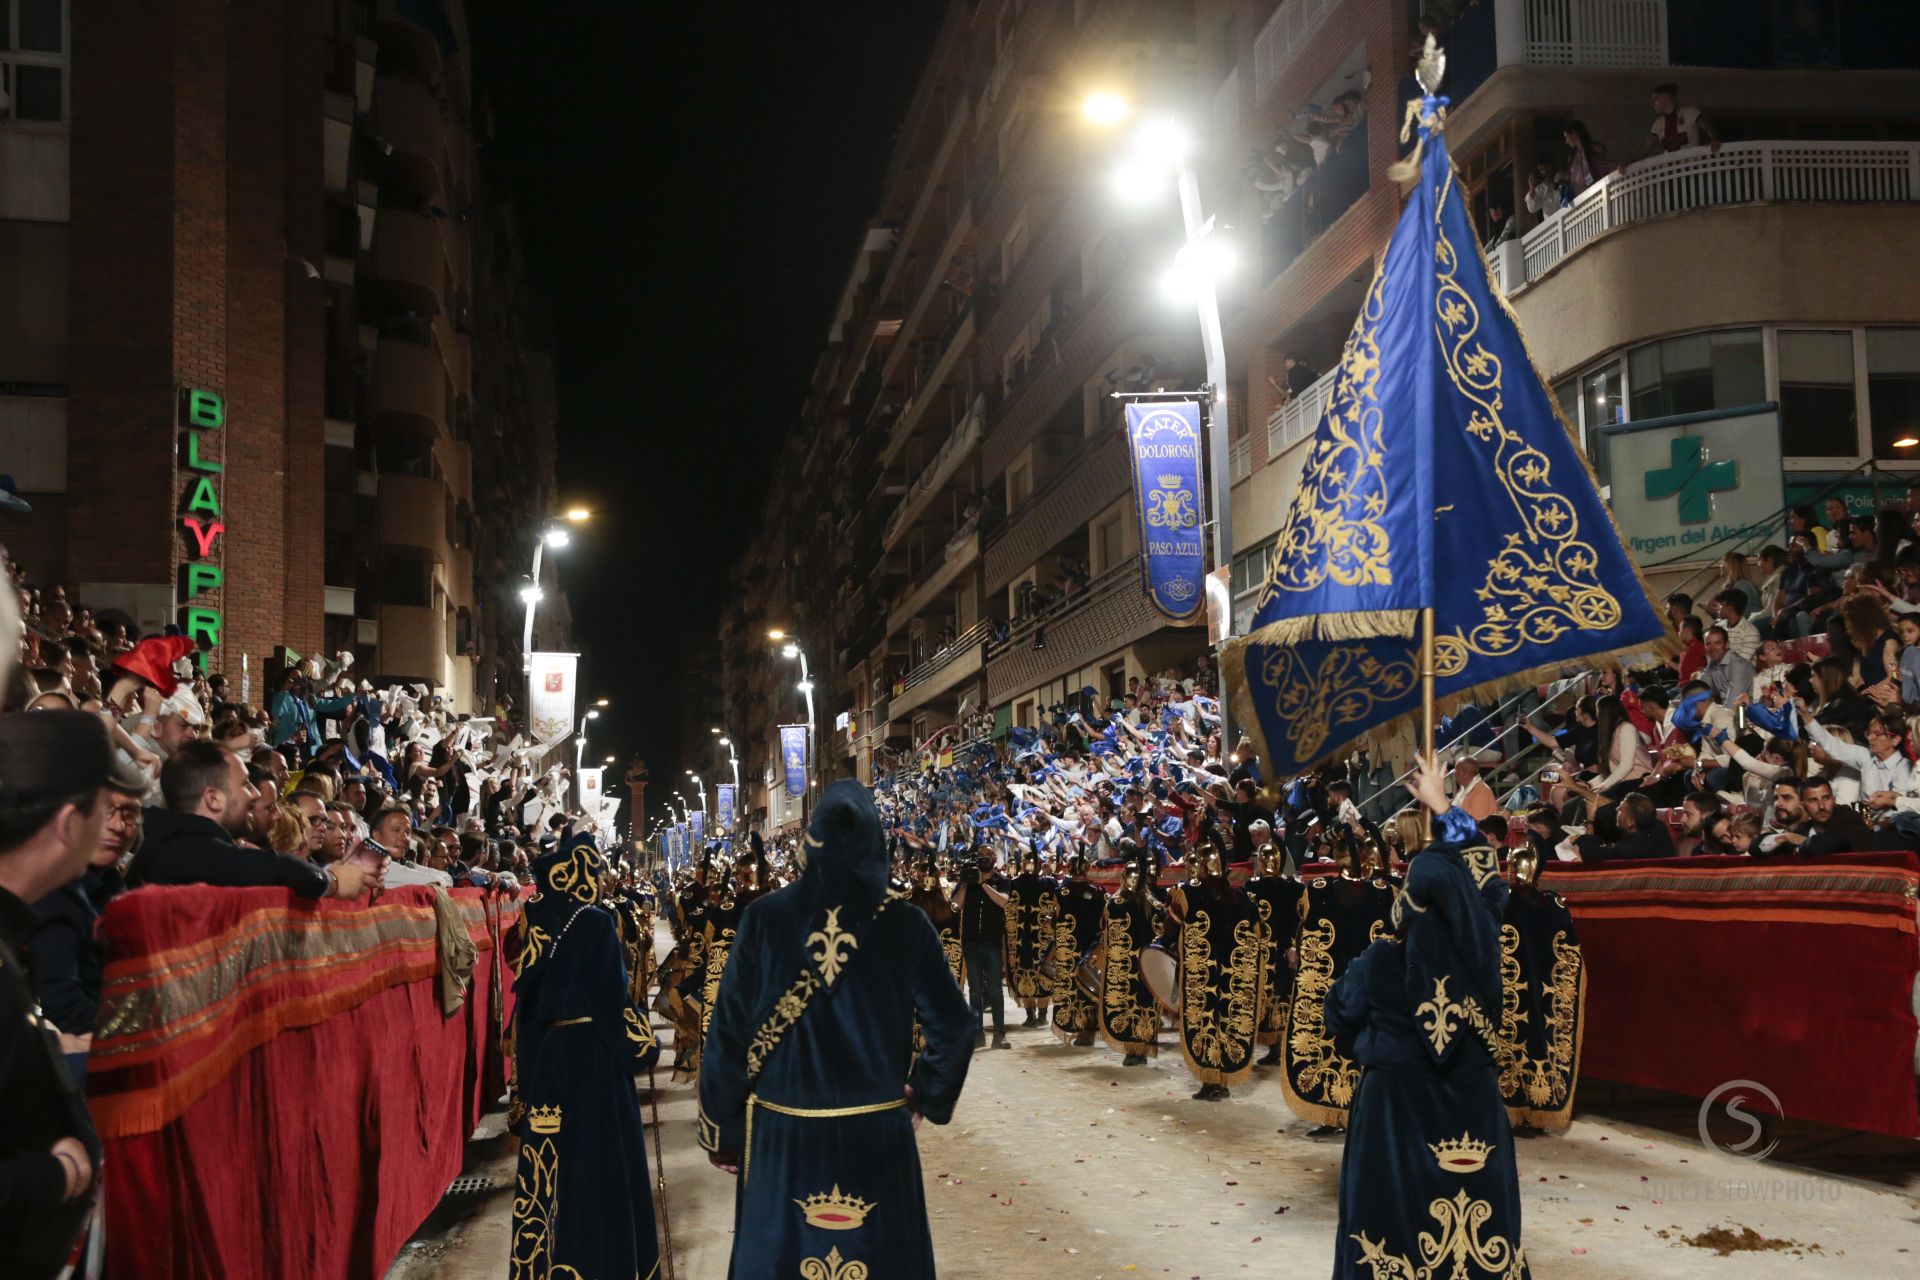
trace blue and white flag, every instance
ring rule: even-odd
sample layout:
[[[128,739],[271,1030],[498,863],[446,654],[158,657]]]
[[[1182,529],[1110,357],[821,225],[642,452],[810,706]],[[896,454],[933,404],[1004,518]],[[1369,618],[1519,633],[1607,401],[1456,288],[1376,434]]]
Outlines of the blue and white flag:
[[[705,844],[705,824],[706,814],[703,809],[694,809],[688,814],[690,836],[692,848],[696,850],[703,849]]]
[[[1573,660],[1645,651],[1662,643],[1667,633],[1553,396],[1535,370],[1513,317],[1493,287],[1439,128],[1438,98],[1422,103],[1420,175],[1351,330],[1326,411],[1308,448],[1298,489],[1281,527],[1248,637],[1228,643],[1224,666],[1238,721],[1253,727],[1264,762],[1280,777],[1304,769],[1421,705],[1421,611],[1432,607],[1437,699],[1520,685]]]
[[[716,820],[719,831],[730,834],[735,828],[736,789],[735,785],[730,783],[716,784]]]
[[[1125,410],[1127,438],[1132,468],[1144,584],[1151,605],[1172,622],[1192,621],[1204,602],[1204,509],[1202,483],[1202,435],[1199,404],[1191,401],[1128,404]]]
[[[786,793],[789,797],[798,798],[805,794],[808,769],[808,726],[803,724],[779,726],[779,731]]]

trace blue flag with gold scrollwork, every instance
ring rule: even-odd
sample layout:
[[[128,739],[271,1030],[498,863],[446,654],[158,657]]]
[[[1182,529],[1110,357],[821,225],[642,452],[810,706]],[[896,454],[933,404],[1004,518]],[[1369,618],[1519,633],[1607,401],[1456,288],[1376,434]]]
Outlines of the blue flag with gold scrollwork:
[[[734,784],[720,783],[716,785],[716,819],[719,832],[730,833],[734,830],[735,824],[736,789]]]
[[[1200,410],[1196,402],[1129,403],[1125,411],[1126,432],[1132,468],[1143,572],[1147,594],[1152,607],[1172,622],[1192,621],[1204,601],[1205,556],[1204,552]]]
[[[703,809],[695,809],[688,813],[689,830],[692,847],[696,849],[704,848],[706,839],[705,824],[706,815]]]
[[[1307,450],[1301,480],[1278,535],[1249,636],[1229,643],[1224,662],[1236,718],[1252,728],[1274,775],[1297,772],[1421,705],[1419,611],[1434,608],[1436,699],[1519,683],[1541,667],[1656,645],[1667,634],[1552,395],[1533,368],[1515,320],[1494,291],[1429,99],[1424,104],[1419,178],[1351,330],[1324,415]]]

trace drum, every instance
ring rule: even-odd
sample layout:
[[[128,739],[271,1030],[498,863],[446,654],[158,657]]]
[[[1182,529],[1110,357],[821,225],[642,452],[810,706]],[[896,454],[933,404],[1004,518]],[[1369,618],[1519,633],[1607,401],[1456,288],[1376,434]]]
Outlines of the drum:
[[[1095,946],[1077,966],[1075,975],[1076,983],[1083,996],[1097,1002],[1100,997],[1106,961],[1105,943]]]
[[[1138,962],[1143,979],[1163,1011],[1177,1021],[1180,1009],[1179,998],[1178,963],[1174,953],[1159,939],[1140,952]]]

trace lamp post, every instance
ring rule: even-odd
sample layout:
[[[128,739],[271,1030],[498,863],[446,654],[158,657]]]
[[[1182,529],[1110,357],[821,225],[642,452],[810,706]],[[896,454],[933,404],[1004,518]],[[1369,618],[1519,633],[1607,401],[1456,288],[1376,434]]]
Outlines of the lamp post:
[[[807,657],[800,646],[779,628],[768,631],[768,638],[777,643],[784,642],[780,653],[787,659],[798,659],[801,669],[801,679],[795,688],[804,695],[807,714],[807,752],[808,758],[807,787],[803,795],[803,821],[810,813],[811,793],[817,785],[817,756],[813,689]]]
[[[703,813],[707,811],[704,782],[700,775],[689,768],[685,773],[693,782],[697,789],[697,793],[700,809]]]
[[[1211,476],[1209,499],[1213,507],[1212,551],[1215,568],[1228,570],[1227,633],[1231,635],[1231,567],[1233,556],[1232,485],[1229,460],[1229,412],[1226,363],[1216,281],[1232,268],[1232,254],[1224,242],[1214,237],[1214,219],[1203,217],[1197,176],[1187,161],[1188,141],[1179,126],[1168,120],[1151,123],[1138,136],[1136,148],[1121,175],[1126,194],[1150,193],[1170,168],[1175,173],[1183,220],[1184,242],[1166,282],[1172,290],[1191,294],[1196,307],[1206,367],[1208,469]],[[1117,94],[1095,93],[1083,101],[1083,116],[1098,126],[1118,125],[1132,112],[1129,104]],[[1221,681],[1219,702],[1222,762],[1234,749],[1222,666],[1223,648],[1214,649],[1216,678]]]
[[[739,800],[738,789],[740,784],[739,761],[730,737],[722,735],[718,739],[718,744],[726,748],[728,753],[733,779],[733,783],[736,788],[736,804]]]
[[[576,737],[576,751],[575,782],[577,788],[587,742],[589,722],[599,717],[600,711],[594,708],[585,713]]]

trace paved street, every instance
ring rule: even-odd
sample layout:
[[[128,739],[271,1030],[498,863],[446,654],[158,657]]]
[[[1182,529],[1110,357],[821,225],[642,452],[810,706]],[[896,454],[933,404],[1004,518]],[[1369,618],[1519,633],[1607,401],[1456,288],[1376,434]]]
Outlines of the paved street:
[[[1224,1103],[1194,1103],[1191,1082],[1172,1052],[1143,1069],[1123,1069],[1113,1052],[1062,1047],[1045,1029],[1013,1030],[1014,1050],[978,1054],[954,1123],[920,1131],[926,1190],[944,1280],[1149,1276],[1318,1276],[1331,1266],[1340,1139],[1306,1139],[1268,1070]],[[1920,1156],[1900,1147],[1873,1169],[1884,1185],[1728,1158],[1674,1133],[1609,1118],[1582,1118],[1565,1135],[1524,1140],[1519,1146],[1527,1250],[1534,1275],[1545,1280],[1633,1280],[1669,1276],[1858,1276],[1911,1274],[1920,1251]],[[732,1179],[709,1167],[695,1143],[693,1089],[661,1083],[648,1117],[664,1153],[664,1219],[677,1280],[717,1280],[725,1276],[732,1229]],[[513,1166],[510,1139],[484,1137],[475,1143],[468,1173],[494,1179],[492,1191],[454,1195],[395,1263],[388,1280],[496,1276],[504,1273]]]

